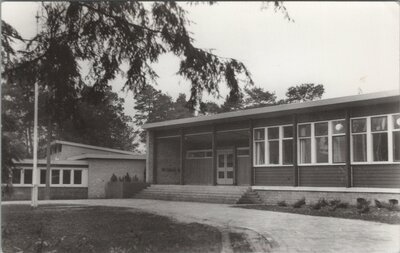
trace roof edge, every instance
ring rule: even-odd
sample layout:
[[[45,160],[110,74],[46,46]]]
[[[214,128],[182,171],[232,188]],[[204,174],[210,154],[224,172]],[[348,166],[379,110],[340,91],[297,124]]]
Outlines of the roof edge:
[[[79,143],[72,142],[59,140],[56,140],[52,142],[51,145],[56,144],[61,144],[85,148],[98,150],[105,151],[122,154],[131,155],[138,155],[138,154],[133,152],[121,150],[116,149],[108,148],[97,146],[90,145]]]

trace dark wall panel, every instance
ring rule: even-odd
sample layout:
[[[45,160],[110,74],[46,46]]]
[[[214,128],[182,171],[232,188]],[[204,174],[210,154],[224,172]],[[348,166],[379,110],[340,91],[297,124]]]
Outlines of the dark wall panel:
[[[240,185],[249,185],[251,184],[250,171],[251,164],[250,163],[250,158],[248,157],[237,157],[237,184]]]
[[[255,170],[255,185],[274,186],[293,186],[294,183],[293,178],[294,178],[293,173],[293,167],[289,166],[291,167],[256,167]]]
[[[343,166],[299,166],[299,179],[300,183],[299,186],[304,186],[327,187],[346,187],[347,173],[346,168],[343,164]]]
[[[400,165],[399,164],[395,165],[352,165],[353,171],[353,183],[354,187],[371,187],[394,188],[400,188]]]
[[[164,139],[159,139],[155,142],[157,146],[156,151],[157,181],[158,184],[180,184],[180,138],[166,138]]]
[[[184,178],[184,183],[190,185],[190,184],[201,185],[212,185],[213,183],[213,177],[212,158],[206,158],[204,159],[185,159]]]

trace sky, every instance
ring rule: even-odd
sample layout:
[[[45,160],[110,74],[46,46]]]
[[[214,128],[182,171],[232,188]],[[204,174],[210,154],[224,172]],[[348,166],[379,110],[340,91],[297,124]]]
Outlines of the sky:
[[[195,46],[208,49],[214,49],[214,53],[221,56],[234,58],[243,62],[251,72],[255,85],[275,93],[279,98],[283,98],[287,89],[291,86],[307,83],[323,84],[325,88],[324,98],[328,98],[387,90],[399,89],[400,56],[399,25],[399,4],[391,2],[283,2],[293,22],[288,21],[281,12],[275,12],[272,6],[264,10],[262,2],[220,2],[211,6],[207,4],[189,5],[181,1],[180,3],[188,12],[188,16],[194,23],[189,28],[195,40]],[[36,30],[34,17],[39,4],[32,2],[3,2],[1,6],[2,18],[17,29],[21,35],[28,38],[33,36]],[[176,98],[179,93],[186,93],[189,97],[190,84],[175,74],[179,66],[179,59],[169,54],[161,57],[154,67],[159,76],[157,88]],[[118,78],[112,82],[113,88],[121,97],[125,98],[125,112],[129,115],[134,115],[132,94],[120,91],[125,80]],[[229,90],[221,85],[221,95],[225,96]],[[204,100],[217,100],[210,96],[204,96]]]

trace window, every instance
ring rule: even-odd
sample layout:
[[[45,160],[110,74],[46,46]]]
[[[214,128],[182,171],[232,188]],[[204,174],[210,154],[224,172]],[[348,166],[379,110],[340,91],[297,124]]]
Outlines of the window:
[[[353,161],[356,162],[363,162],[367,161],[367,123],[366,119],[353,119],[351,124],[352,138],[352,147]]]
[[[274,126],[261,129],[256,129],[254,134],[255,150],[254,159],[255,157],[255,165],[285,165],[293,163],[293,126]],[[265,133],[267,138],[265,140]]]
[[[319,163],[328,163],[329,161],[329,147],[328,124],[329,123],[326,122],[322,123],[315,123],[315,139],[316,147],[315,152],[316,162]]]
[[[282,153],[283,159],[282,163],[285,164],[292,164],[293,162],[293,127],[291,126],[287,126],[283,127],[283,132],[282,149]]]
[[[51,184],[60,184],[60,170],[52,170],[51,173]]]
[[[32,169],[24,169],[24,179],[23,183],[26,184],[32,184],[32,171],[33,173]]]
[[[63,170],[63,184],[71,184],[71,170]]]
[[[268,142],[269,164],[279,164],[279,127],[270,127],[272,128],[268,128]]]
[[[238,147],[236,153],[237,151],[237,157],[245,157],[249,156],[249,148],[247,147]]]
[[[381,117],[372,117],[371,120],[372,144],[373,152],[373,161],[388,161],[388,143],[387,120],[387,116],[383,116]]]
[[[42,169],[40,171],[40,184],[46,184],[46,170]]]
[[[392,139],[393,145],[393,161],[400,162],[400,114],[398,114],[392,116],[393,128],[393,135]]]
[[[343,120],[339,120],[337,121],[333,121],[331,122],[332,126],[332,149],[333,163],[343,163],[345,162],[346,152],[346,148],[345,125],[345,121]]]
[[[261,165],[265,164],[265,129],[263,128],[261,129],[255,129],[254,132],[255,152],[255,162],[254,160],[255,165]]]
[[[210,150],[190,150],[192,151],[187,151],[187,159],[195,159],[208,158],[212,158],[212,151]]]
[[[390,115],[383,115],[352,119],[352,143],[352,162],[400,162],[400,114],[392,114]]]
[[[22,170],[20,169],[13,169],[12,172],[12,184],[21,184],[21,178]]]
[[[74,182],[72,183],[77,184],[82,184],[82,171],[80,170],[74,170]]]
[[[311,124],[302,124],[304,125],[299,125],[299,149],[300,159],[300,163],[304,164],[307,163],[311,163]]]

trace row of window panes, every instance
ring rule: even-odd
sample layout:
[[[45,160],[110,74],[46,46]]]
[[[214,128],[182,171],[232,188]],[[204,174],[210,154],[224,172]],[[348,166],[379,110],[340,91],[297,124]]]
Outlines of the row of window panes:
[[[390,115],[371,117],[352,119],[351,127],[352,137],[352,156],[354,162],[368,162],[368,147],[370,147],[372,154],[371,161],[389,161],[389,149],[392,149],[394,162],[400,162],[400,113],[395,115]],[[391,138],[392,147],[389,147],[389,137],[391,133]],[[392,123],[391,125],[387,124],[389,119],[391,119]],[[372,138],[369,140],[368,135]]]
[[[60,184],[65,185],[72,185],[70,184],[78,185],[82,185],[82,170],[77,170],[65,169],[61,170],[53,169],[51,172],[51,184],[54,185]],[[12,184],[32,184],[32,169],[14,169],[12,173]],[[40,184],[46,184],[46,170],[41,168],[40,173]],[[61,172],[63,177],[61,183],[61,175],[60,177]]]
[[[188,159],[201,158],[212,158],[212,151],[210,150],[202,150],[198,151],[187,151],[187,157]]]
[[[278,127],[271,127],[259,129],[255,129],[254,133],[255,153],[255,165],[262,165],[266,164],[265,153],[265,132],[267,132],[267,136],[268,138],[267,142],[268,148],[267,147],[268,164],[279,164],[281,163],[285,165],[293,163],[293,126],[280,126]],[[282,152],[282,162],[280,162],[280,152]]]

